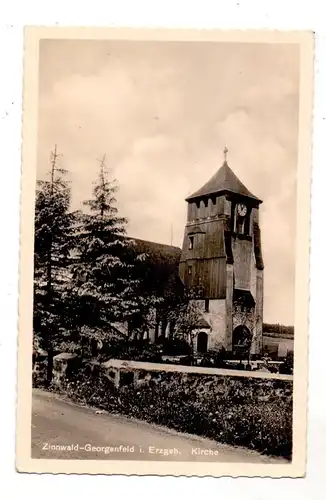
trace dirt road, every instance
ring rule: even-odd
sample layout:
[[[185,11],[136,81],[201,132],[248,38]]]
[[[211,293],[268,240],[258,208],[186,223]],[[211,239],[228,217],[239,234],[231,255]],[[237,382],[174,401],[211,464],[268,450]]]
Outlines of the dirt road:
[[[244,449],[219,444],[212,440],[180,433],[169,429],[120,416],[108,414],[97,414],[95,409],[85,408],[60,399],[56,395],[39,390],[33,390],[32,420],[32,458],[83,459],[122,460],[201,461],[266,463],[283,463],[281,459],[270,458]]]

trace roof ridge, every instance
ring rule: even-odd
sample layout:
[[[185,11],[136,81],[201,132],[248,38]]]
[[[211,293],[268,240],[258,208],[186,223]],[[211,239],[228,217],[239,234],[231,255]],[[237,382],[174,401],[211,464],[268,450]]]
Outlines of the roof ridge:
[[[159,245],[163,247],[174,248],[178,250],[181,250],[181,248],[174,245],[170,245],[167,243],[161,243],[158,241],[145,240],[142,238],[136,238],[133,236],[128,236],[126,237],[132,240],[141,241],[145,243],[149,243],[152,245]]]
[[[130,240],[133,240],[151,245],[156,245],[161,247],[165,247],[170,249],[174,249],[180,251],[181,251],[181,248],[177,246],[164,243],[162,243],[144,239],[131,236],[130,237],[129,235],[124,237]]]

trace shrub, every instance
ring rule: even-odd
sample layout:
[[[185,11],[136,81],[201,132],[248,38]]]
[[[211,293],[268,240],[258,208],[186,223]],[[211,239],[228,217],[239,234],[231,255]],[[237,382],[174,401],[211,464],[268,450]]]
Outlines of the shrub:
[[[66,378],[61,388],[70,398],[76,401],[106,409],[106,410],[162,425],[184,432],[200,435],[231,445],[243,446],[263,453],[291,458],[292,450],[292,384],[288,381],[201,375],[166,372],[158,372],[148,380],[143,378],[141,387],[133,384],[124,385],[118,390],[104,374],[101,367],[86,364],[80,371]]]
[[[117,399],[117,392],[111,381],[104,375],[104,371],[100,365],[91,365],[86,363],[78,372],[64,378],[59,390],[63,392],[72,400],[80,403],[101,408],[107,408],[111,397],[112,397]],[[53,389],[58,390],[54,386]]]
[[[181,338],[170,338],[160,337],[158,340],[158,345],[162,345],[163,353],[167,355],[190,355],[192,351],[191,347],[187,341]]]
[[[46,383],[47,361],[45,360],[37,361],[36,359],[33,370],[32,375],[32,386],[36,388],[40,388],[45,387]]]
[[[161,362],[161,347],[144,340],[138,340],[138,341],[126,339],[112,339],[105,347],[103,354],[98,358],[102,360],[107,360],[111,358],[117,359],[132,360],[154,362]]]
[[[279,373],[284,374],[293,374],[293,369],[294,363],[293,352],[291,351],[289,351],[283,363],[281,363],[279,369]]]
[[[187,384],[183,383],[179,376],[172,374],[167,378],[165,374],[158,379],[151,381],[140,389],[130,386],[123,387],[120,391],[120,407],[126,415],[174,428],[178,431],[202,435],[232,445],[244,446],[265,453],[287,457],[291,457],[292,441],[292,397],[281,398],[276,397],[272,386],[252,385],[246,378],[244,385],[241,380],[230,379],[218,387],[215,380],[204,377],[204,381],[197,377],[190,377]]]

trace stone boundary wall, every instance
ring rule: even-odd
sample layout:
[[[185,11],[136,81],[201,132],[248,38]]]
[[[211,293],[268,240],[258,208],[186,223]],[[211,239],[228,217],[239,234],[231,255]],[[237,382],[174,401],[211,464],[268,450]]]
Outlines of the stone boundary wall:
[[[136,382],[139,378],[139,372],[147,372],[149,376],[147,379],[151,378],[150,374],[153,372],[157,372],[204,375],[230,377],[242,377],[252,379],[254,379],[293,381],[293,376],[291,375],[275,374],[266,372],[252,371],[245,371],[229,369],[223,369],[203,367],[185,366],[160,363],[155,363],[119,360],[115,359],[112,359],[101,364],[105,371],[106,375],[109,379],[113,381],[116,387],[119,387],[122,373],[129,373],[133,374],[133,381]]]
[[[126,360],[111,359],[102,363],[91,361],[88,363],[99,366],[104,370],[104,373],[114,384],[118,389],[122,378],[126,379],[125,373],[129,375],[128,383],[135,383],[142,378],[146,378],[147,381],[154,377],[156,372],[167,373],[171,373],[188,375],[211,376],[266,380],[275,380],[293,382],[293,376],[282,374],[257,371],[250,371],[231,369],[225,369],[168,364],[164,363],[158,363],[131,361]],[[60,384],[61,377],[66,376],[69,365],[78,359],[76,355],[67,353],[62,353],[54,357],[54,383]]]
[[[279,374],[164,364],[111,359],[104,363],[88,360],[82,360],[73,355],[63,354],[54,360],[54,381],[53,389],[64,394],[74,401],[103,409],[109,412],[120,414],[171,428],[181,432],[205,436],[218,442],[238,446],[243,446],[263,453],[290,458],[292,453],[292,420],[293,376]]]

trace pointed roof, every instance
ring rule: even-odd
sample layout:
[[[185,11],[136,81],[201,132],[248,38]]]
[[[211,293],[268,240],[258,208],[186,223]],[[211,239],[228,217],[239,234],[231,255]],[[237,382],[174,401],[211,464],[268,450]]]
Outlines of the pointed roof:
[[[200,197],[226,192],[238,194],[247,197],[251,198],[257,202],[261,203],[262,201],[252,194],[244,185],[233,172],[229,166],[226,159],[223,164],[219,170],[212,176],[210,180],[203,185],[200,189],[188,197],[187,196],[186,202]]]

